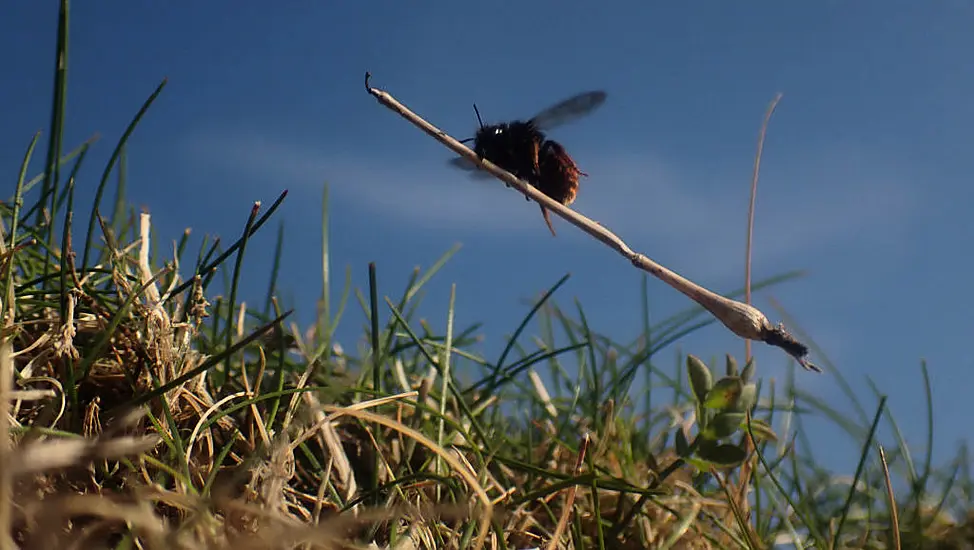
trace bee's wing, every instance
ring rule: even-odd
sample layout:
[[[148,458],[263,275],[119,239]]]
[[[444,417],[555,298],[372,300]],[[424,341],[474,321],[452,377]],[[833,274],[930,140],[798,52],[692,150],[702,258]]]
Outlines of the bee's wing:
[[[531,119],[535,126],[540,129],[545,130],[553,128],[590,113],[605,102],[607,95],[605,91],[591,91],[578,94],[544,110]]]
[[[472,177],[479,179],[487,179],[493,177],[487,172],[479,169],[477,165],[465,157],[456,157],[449,160],[448,163],[453,167],[462,170],[470,172]]]

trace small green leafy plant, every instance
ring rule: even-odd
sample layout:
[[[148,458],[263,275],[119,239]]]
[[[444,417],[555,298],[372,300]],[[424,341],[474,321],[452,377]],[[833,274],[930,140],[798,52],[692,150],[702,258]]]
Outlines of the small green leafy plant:
[[[736,360],[728,354],[726,358],[726,375],[714,382],[714,375],[703,361],[689,354],[685,363],[695,405],[696,435],[691,442],[687,430],[691,423],[684,423],[676,429],[675,442],[678,455],[687,462],[700,470],[705,471],[711,467],[728,468],[739,466],[748,456],[745,446],[748,414],[757,405],[758,387],[754,381],[755,366],[753,357],[739,373]],[[756,437],[762,440],[776,440],[777,436],[767,422],[757,419],[751,419],[751,428]],[[730,441],[735,435],[742,435],[737,444]]]

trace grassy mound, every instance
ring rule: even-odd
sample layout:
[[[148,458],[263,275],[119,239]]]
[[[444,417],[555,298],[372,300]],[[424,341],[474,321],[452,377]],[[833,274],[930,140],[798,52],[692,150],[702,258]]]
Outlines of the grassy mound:
[[[873,421],[859,426],[798,389],[793,375],[783,389],[761,377],[753,361],[705,362],[687,355],[671,373],[653,361],[660,351],[713,319],[699,306],[645,328],[636,342],[621,342],[588,326],[583,309],[567,313],[553,298],[565,277],[534,303],[498,358],[490,360],[474,351],[477,327],[454,327],[453,299],[441,328],[414,319],[421,290],[454,251],[410,279],[400,298],[379,297],[373,265],[367,286],[354,292],[369,319],[360,353],[347,353],[333,337],[354,289],[350,280],[332,304],[326,265],[316,322],[302,329],[290,321],[271,292],[260,309],[238,297],[249,239],[272,218],[286,193],[265,210],[256,204],[232,245],[205,241],[193,259],[187,250],[188,232],[176,242],[171,257],[157,253],[149,214],[135,212],[124,200],[125,143],[164,86],[164,80],[124,131],[104,172],[81,237],[76,236],[75,177],[93,141],[65,153],[62,145],[66,66],[54,72],[54,104],[44,169],[31,178],[39,134],[29,144],[13,196],[0,205],[3,297],[0,392],[0,516],[2,548],[382,548],[401,550],[427,548],[769,548],[775,545],[826,548],[974,548],[970,460],[964,448],[944,467],[913,459],[902,437],[882,447],[874,435],[884,418],[899,433],[880,396]],[[801,418],[818,414],[861,441],[862,454],[851,478],[823,470],[806,451],[829,445],[808,441]],[[57,56],[67,54],[67,2],[62,0]],[[106,206],[101,199],[112,184],[116,203]],[[633,400],[630,389],[638,382],[647,392]],[[658,402],[659,388],[673,393],[671,402]],[[532,322],[542,335],[527,338]]]

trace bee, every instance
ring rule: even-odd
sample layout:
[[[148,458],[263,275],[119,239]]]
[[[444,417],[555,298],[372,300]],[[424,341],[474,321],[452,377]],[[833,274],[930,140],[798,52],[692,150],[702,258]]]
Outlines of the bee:
[[[480,127],[473,138],[464,139],[462,143],[473,141],[475,153],[482,159],[486,159],[527,182],[552,199],[566,206],[571,205],[577,196],[580,176],[586,176],[561,144],[546,137],[545,131],[588,114],[603,104],[608,95],[603,91],[591,91],[578,94],[549,107],[526,121],[519,120],[489,125],[484,124],[476,104],[474,108]],[[449,160],[454,167],[470,171],[477,170],[477,166],[464,157]],[[543,205],[539,205],[546,223],[552,235],[556,235],[547,210]],[[486,172],[477,172],[478,177],[491,177]]]

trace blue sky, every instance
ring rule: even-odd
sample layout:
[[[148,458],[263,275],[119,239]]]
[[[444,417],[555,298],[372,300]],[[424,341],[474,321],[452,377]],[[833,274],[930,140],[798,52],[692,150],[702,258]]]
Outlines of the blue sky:
[[[754,273],[756,280],[801,267],[809,275],[772,292],[872,404],[865,376],[875,378],[912,444],[924,441],[920,359],[928,359],[935,391],[938,453],[950,453],[969,432],[965,418],[974,369],[967,345],[973,330],[969,285],[974,163],[974,73],[970,69],[974,7],[964,2],[665,3],[617,2],[608,7],[576,1],[436,4],[303,2],[165,3],[107,1],[72,5],[67,144],[101,133],[79,184],[90,193],[122,130],[164,75],[170,83],[130,142],[130,198],[150,209],[163,244],[185,227],[235,240],[254,200],[269,205],[284,187],[291,191],[282,211],[288,239],[282,284],[306,320],[319,288],[320,195],[324,180],[331,186],[334,279],[351,266],[356,286],[367,285],[367,263],[377,259],[381,292],[397,296],[414,264],[428,265],[457,241],[464,247],[428,288],[424,317],[442,328],[451,282],[457,282],[458,323],[485,322],[485,351],[496,350],[526,310],[523,302],[571,271],[560,301],[580,298],[595,329],[628,341],[639,332],[639,273],[613,253],[556,218],[557,239],[548,233],[535,206],[497,182],[478,183],[445,165],[451,153],[378,104],[362,88],[363,73],[430,121],[461,139],[475,130],[474,101],[488,120],[525,117],[577,91],[605,89],[609,101],[591,117],[553,131],[588,174],[574,207],[618,232],[631,246],[701,284],[726,292],[742,285],[748,190],[758,127],[767,104],[778,91],[785,94],[771,125],[765,150],[755,232]],[[5,115],[0,141],[0,166],[12,180],[31,134],[48,125],[56,4],[20,1],[6,6],[0,24],[0,51],[6,78],[0,93]],[[703,357],[743,351],[743,343],[718,325],[683,341],[682,349]],[[689,306],[681,295],[653,279],[649,289],[656,320]],[[781,377],[789,361],[780,351],[759,344],[755,347],[762,375]],[[803,387],[846,409],[831,378],[800,373]],[[248,289],[255,298],[266,287],[266,255],[250,257]],[[364,319],[353,306],[342,334],[353,339]],[[850,473],[855,466],[851,450],[831,459]],[[777,322],[766,292],[754,302]],[[274,232],[267,232],[251,250],[271,248]]]

